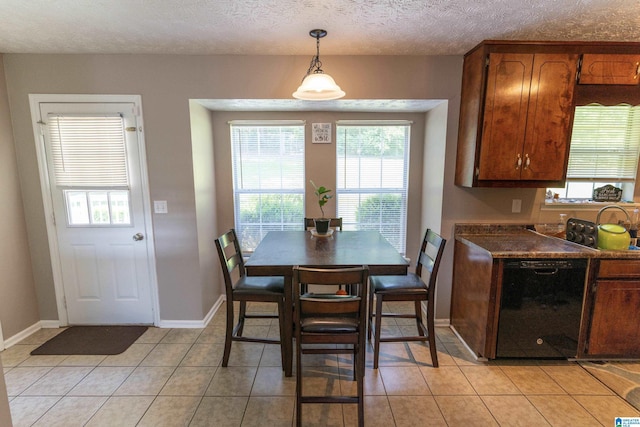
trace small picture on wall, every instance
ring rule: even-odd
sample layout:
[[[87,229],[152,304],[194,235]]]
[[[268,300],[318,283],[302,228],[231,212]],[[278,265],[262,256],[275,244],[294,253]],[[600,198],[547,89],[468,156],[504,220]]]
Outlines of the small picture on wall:
[[[312,123],[312,143],[331,143],[331,123]]]

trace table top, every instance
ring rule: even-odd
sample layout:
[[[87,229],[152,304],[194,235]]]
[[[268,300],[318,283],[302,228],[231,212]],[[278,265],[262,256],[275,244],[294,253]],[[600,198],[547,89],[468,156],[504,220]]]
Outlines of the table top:
[[[294,266],[329,266],[334,267],[368,265],[370,270],[370,274],[406,274],[408,263],[388,241],[378,231],[335,231],[331,237],[320,237],[314,236],[308,231],[272,231],[267,234],[245,264],[249,275],[254,269],[255,274],[266,274],[271,268],[271,274],[284,274]]]

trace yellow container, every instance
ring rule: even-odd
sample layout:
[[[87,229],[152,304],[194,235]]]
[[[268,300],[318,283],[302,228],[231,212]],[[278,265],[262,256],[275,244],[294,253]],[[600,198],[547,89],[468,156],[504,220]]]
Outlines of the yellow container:
[[[629,248],[630,240],[630,234],[624,226],[615,224],[602,224],[598,226],[598,231],[597,246],[599,249],[610,250],[626,250]]]

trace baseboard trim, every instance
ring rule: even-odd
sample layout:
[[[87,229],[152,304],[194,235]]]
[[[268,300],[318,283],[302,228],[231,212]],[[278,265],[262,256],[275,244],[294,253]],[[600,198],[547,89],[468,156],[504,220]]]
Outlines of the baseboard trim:
[[[452,324],[450,327],[451,330],[454,334],[458,338],[465,348],[469,353],[476,361],[483,362],[487,362],[488,358],[480,356],[473,351],[468,345],[458,332]]]
[[[225,296],[221,295],[209,311],[203,320],[160,320],[159,328],[204,328],[210,323],[213,317],[225,301]],[[42,320],[34,324],[3,341],[2,331],[0,329],[0,351],[7,349],[34,333],[41,329],[52,328],[59,328],[61,323],[57,320]]]
[[[449,327],[450,325],[450,319],[446,318],[448,319],[434,319],[434,326],[439,327]]]
[[[203,320],[160,320],[158,327],[161,328],[203,328],[207,326],[217,311],[222,305],[225,300],[224,296],[220,296],[219,298],[212,307],[207,314]]]
[[[48,328],[60,328],[60,322],[57,320],[46,320],[40,322],[43,329]]]
[[[9,348],[34,333],[43,328],[42,321],[39,321],[16,334],[4,341],[3,344],[5,349]]]

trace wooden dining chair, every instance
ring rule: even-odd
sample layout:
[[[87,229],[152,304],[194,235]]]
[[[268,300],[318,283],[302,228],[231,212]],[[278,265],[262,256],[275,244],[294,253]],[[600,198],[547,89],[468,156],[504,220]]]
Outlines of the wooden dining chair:
[[[429,345],[433,367],[438,367],[434,323],[434,302],[437,275],[446,240],[428,228],[425,234],[417,259],[415,273],[410,272],[406,275],[370,276],[369,308],[369,325],[368,338],[374,337],[374,355],[373,368],[378,369],[380,346],[381,342],[427,341]],[[407,318],[415,319],[418,332],[418,336],[381,336],[381,321],[382,317]],[[383,312],[382,308],[384,301],[414,301],[414,313]],[[426,322],[426,328],[423,320],[422,311],[422,301],[427,301]],[[422,278],[422,273],[429,274],[426,283]]]
[[[247,276],[240,246],[235,229],[231,229],[215,240],[224,278],[226,297],[226,324],[225,343],[222,366],[227,367],[229,359],[232,341],[238,341],[277,344],[281,345],[281,358],[283,370],[291,356],[286,354],[282,343],[285,336],[284,329],[285,325],[284,318],[284,276]],[[280,339],[272,339],[260,337],[248,337],[243,335],[245,320],[253,318],[279,318],[279,325]],[[272,302],[277,304],[278,314],[253,314],[247,313],[247,302]],[[234,305],[235,301],[239,302],[238,320],[234,327]]]
[[[302,422],[302,404],[317,403],[358,404],[358,426],[364,426],[364,380],[365,358],[366,300],[368,281],[368,267],[325,269],[297,267],[293,268],[293,288],[295,311],[294,320],[296,343],[296,425],[300,426]],[[303,395],[303,383],[304,373],[303,354],[353,354],[353,377],[356,382],[357,396]],[[305,293],[303,285],[311,283],[329,288],[338,284],[349,284],[353,291],[353,295],[337,295],[333,290],[315,293]]]
[[[331,218],[330,221],[329,227],[342,231],[343,229],[343,221],[341,217],[339,218]],[[304,221],[304,226],[305,230],[310,230],[311,228],[315,228],[314,218],[306,218],[305,216]]]
[[[329,227],[337,230],[342,231],[342,225],[343,221],[341,217],[339,218],[331,218],[330,220]],[[315,227],[314,218],[310,218],[304,217],[304,226],[306,231],[308,231]],[[343,285],[339,285],[339,289],[343,289]],[[307,288],[303,288],[304,292],[307,292]]]

